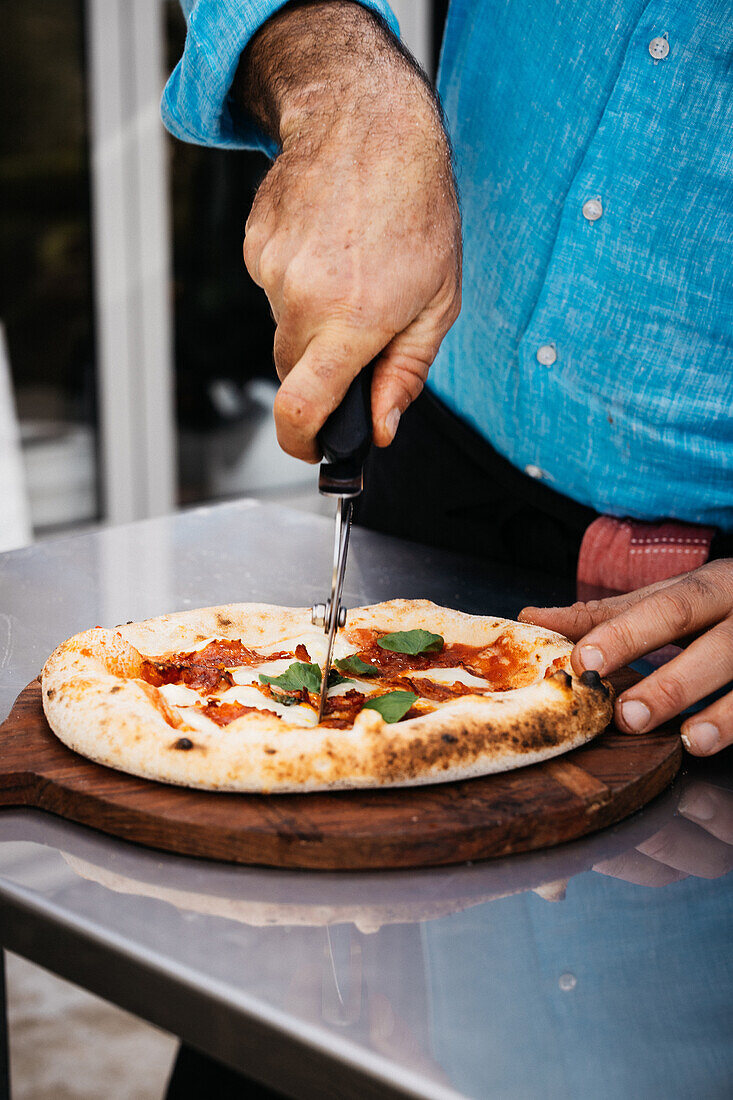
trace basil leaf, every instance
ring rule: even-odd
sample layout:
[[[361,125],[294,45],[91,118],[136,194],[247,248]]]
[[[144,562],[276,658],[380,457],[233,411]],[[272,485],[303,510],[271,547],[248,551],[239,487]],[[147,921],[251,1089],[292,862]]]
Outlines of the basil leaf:
[[[318,664],[295,661],[283,673],[277,676],[259,675],[260,682],[268,684],[286,691],[294,691],[305,687],[308,691],[316,693],[320,692],[322,673]]]
[[[396,632],[385,635],[377,640],[377,644],[383,649],[393,652],[397,652],[415,655],[440,651],[444,645],[443,636],[420,629],[415,629],[408,631]]]
[[[327,686],[328,688],[336,686],[340,684],[351,682],[349,677],[342,676],[333,666],[329,670],[328,682]]]
[[[414,692],[397,690],[369,699],[362,709],[369,709],[374,710],[381,714],[386,723],[393,723],[399,721],[408,711],[418,697]]]
[[[380,670],[376,667],[363,661],[356,653],[343,658],[339,659],[334,662],[338,669],[352,676],[359,677],[379,675]]]
[[[281,692],[276,690],[277,691],[273,691],[273,700],[287,707],[288,706],[299,704],[301,701],[300,693],[294,694]]]

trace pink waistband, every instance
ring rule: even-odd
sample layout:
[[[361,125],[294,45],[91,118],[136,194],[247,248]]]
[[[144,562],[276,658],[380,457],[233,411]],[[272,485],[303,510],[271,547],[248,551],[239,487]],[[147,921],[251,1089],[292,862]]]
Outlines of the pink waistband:
[[[708,560],[714,528],[669,521],[654,523],[600,516],[586,530],[580,549],[577,576],[580,599],[589,597],[580,593],[593,589],[604,589],[625,593],[696,568]]]

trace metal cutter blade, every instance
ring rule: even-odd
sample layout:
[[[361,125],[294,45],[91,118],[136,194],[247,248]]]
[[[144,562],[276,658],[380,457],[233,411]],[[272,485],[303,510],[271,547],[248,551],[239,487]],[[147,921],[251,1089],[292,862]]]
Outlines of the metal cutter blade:
[[[326,657],[323,667],[318,718],[319,723],[324,714],[334,641],[337,629],[345,624],[346,612],[341,602],[354,498],[363,491],[363,468],[372,440],[371,385],[375,364],[373,360],[353,380],[340,404],[329,417],[317,437],[324,459],[320,468],[318,488],[320,493],[337,499],[332,580],[330,597],[326,604],[313,605],[312,614],[313,625],[322,625],[328,637]]]
[[[319,723],[323,716],[327,694],[328,680],[332,662],[333,646],[337,629],[345,624],[346,612],[341,603],[347,556],[349,536],[353,509],[353,497],[338,496],[337,501],[332,576],[330,597],[325,605],[316,605],[313,609],[313,620],[318,626],[322,622],[328,637],[326,654],[323,666],[318,716]]]

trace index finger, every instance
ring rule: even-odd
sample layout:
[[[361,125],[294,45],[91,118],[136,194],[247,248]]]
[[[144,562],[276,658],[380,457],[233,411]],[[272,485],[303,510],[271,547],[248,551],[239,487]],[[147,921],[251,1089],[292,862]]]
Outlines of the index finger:
[[[571,640],[577,641],[595,627],[636,604],[645,597],[659,590],[681,582],[688,574],[683,574],[659,581],[629,593],[586,601],[579,601],[569,606],[557,607],[538,607],[530,605],[522,609],[518,616],[519,621],[526,622],[559,632]]]
[[[278,440],[283,450],[297,458],[312,462],[318,461],[320,457],[316,436],[330,414],[337,408],[354,378],[383,348],[382,335],[373,331],[364,332],[334,326],[317,332],[309,342],[300,358],[285,377],[275,398],[274,411]]]
[[[588,632],[578,643],[573,651],[571,662],[577,673],[590,669],[606,674],[666,644],[708,627],[722,619],[730,611],[732,602],[731,593],[724,587],[709,579],[710,575],[698,570],[677,583],[659,589]]]

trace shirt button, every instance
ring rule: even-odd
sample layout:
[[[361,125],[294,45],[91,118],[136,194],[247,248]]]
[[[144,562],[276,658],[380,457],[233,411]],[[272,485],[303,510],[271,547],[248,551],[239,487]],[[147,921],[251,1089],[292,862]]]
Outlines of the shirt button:
[[[591,198],[584,203],[582,209],[583,216],[590,222],[595,222],[602,216],[603,210],[602,204],[600,198]]]
[[[663,37],[655,37],[650,42],[648,48],[650,55],[656,60],[660,60],[666,58],[669,53],[669,44],[667,39]]]
[[[534,464],[529,464],[525,466],[524,471],[527,475],[535,479],[542,479],[544,476],[544,471],[538,466]]]
[[[536,357],[538,362],[543,365],[550,366],[556,362],[557,358],[557,354],[556,347],[552,344],[541,345],[537,350]]]

